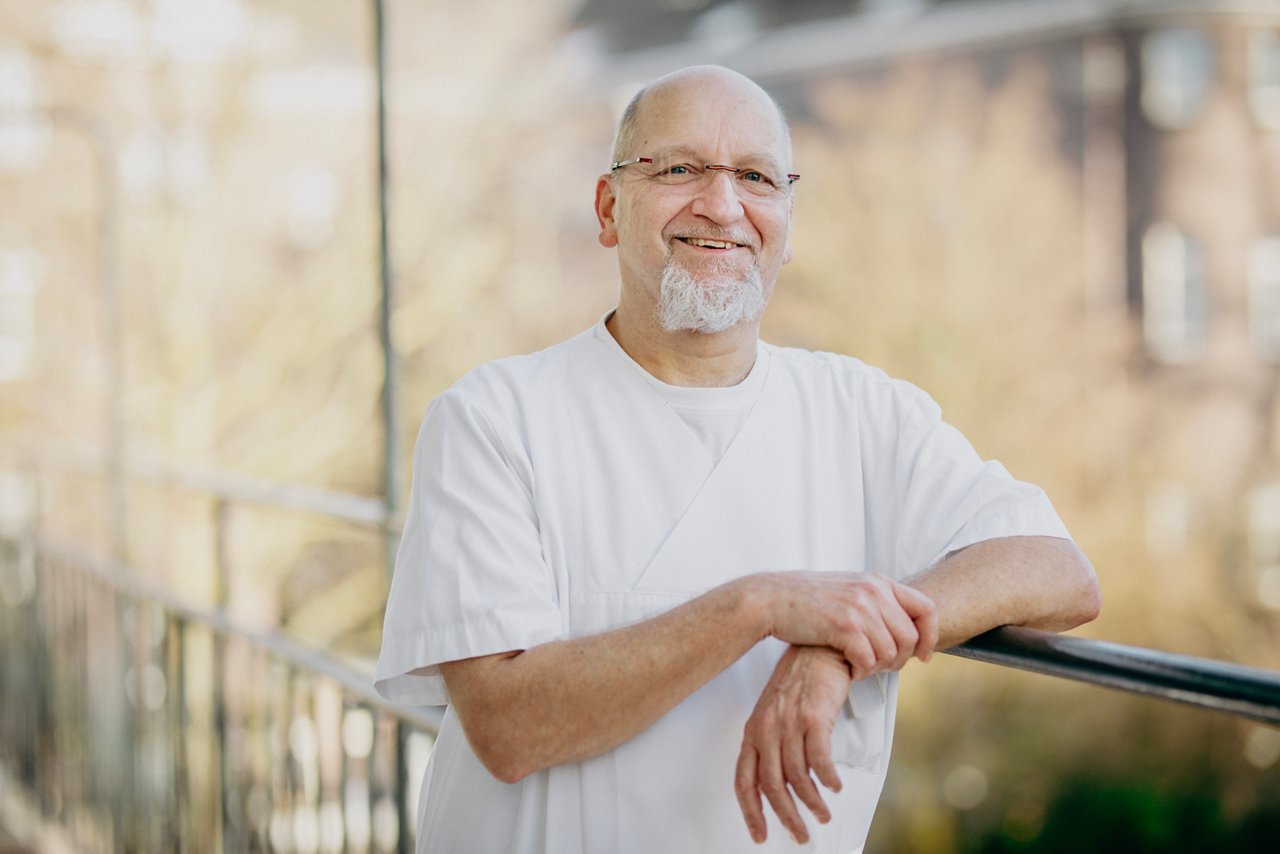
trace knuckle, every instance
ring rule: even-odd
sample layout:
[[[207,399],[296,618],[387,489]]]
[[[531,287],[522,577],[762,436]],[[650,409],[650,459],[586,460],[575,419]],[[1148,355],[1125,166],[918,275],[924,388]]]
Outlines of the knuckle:
[[[761,782],[760,789],[771,801],[780,797],[786,790],[786,786],[779,780],[769,780]]]
[[[800,715],[800,722],[803,728],[807,731],[821,728],[826,724],[826,717],[815,709],[804,709]]]
[[[848,659],[849,663],[853,666],[855,670],[860,669],[864,670],[875,665],[875,657],[873,652],[865,645],[859,645]]]

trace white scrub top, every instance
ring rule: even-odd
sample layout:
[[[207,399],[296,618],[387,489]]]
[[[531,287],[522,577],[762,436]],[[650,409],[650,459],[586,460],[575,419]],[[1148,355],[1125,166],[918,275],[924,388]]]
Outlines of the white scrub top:
[[[752,374],[732,390],[666,387],[638,366],[616,343],[601,320],[589,331],[540,353],[493,362],[471,372],[430,404],[417,440],[411,498],[387,608],[375,686],[388,700],[446,706],[450,698],[436,665],[612,629],[659,614],[723,582],[754,572],[794,570],[873,571],[900,578],[916,573],[951,551],[985,539],[1015,535],[1069,536],[1041,489],[1014,480],[998,462],[983,462],[924,392],[851,358],[760,344]],[[796,846],[770,813],[770,840],[761,847],[751,842],[734,795],[733,778],[743,728],[785,645],[769,638],[636,737],[600,757],[543,770],[511,785],[500,782],[482,767],[448,709],[426,773],[419,813],[419,851],[521,854],[812,852],[846,854],[862,847],[885,776],[897,697],[897,673],[856,683],[832,739],[843,792],[823,793],[834,819],[825,826],[810,820],[811,843]],[[719,458],[680,413],[689,407],[742,411],[746,414]]]

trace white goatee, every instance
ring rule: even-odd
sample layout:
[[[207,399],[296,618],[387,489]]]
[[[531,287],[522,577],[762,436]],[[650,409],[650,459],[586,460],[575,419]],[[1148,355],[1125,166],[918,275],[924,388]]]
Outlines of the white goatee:
[[[745,321],[753,321],[759,318],[766,305],[760,270],[753,264],[744,274],[711,267],[705,278],[698,278],[669,255],[663,270],[659,296],[658,319],[663,330],[668,332],[687,331],[710,334],[723,332]]]

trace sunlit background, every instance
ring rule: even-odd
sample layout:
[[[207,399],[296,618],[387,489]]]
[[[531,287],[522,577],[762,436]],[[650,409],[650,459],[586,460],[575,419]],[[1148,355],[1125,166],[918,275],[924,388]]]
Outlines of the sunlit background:
[[[616,300],[616,259],[596,243],[592,199],[621,108],[642,82],[685,64],[716,61],[752,76],[780,99],[794,127],[797,172],[794,263],[784,269],[764,329],[771,342],[850,353],[926,388],[982,453],[1045,488],[1102,578],[1105,614],[1082,635],[1270,668],[1280,667],[1280,15],[1275,2],[1119,0],[529,0],[0,0],[0,739],[0,824],[97,849],[173,850],[166,841],[208,825],[225,850],[392,850],[409,839],[385,779],[421,768],[432,742],[322,678],[249,652],[247,638],[292,639],[336,668],[371,673],[414,435],[427,402],[476,363],[549,345],[591,325]],[[1280,838],[1280,731],[1230,717],[947,658],[907,667],[893,763],[868,852],[1263,851]],[[381,4],[385,31],[386,267],[381,260],[376,10]],[[195,612],[228,621],[215,632]]]

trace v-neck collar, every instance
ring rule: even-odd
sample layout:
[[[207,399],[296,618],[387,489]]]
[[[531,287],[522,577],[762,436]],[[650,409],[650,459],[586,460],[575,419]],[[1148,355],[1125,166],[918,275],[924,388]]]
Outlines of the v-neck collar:
[[[756,359],[748,375],[740,382],[732,386],[718,387],[693,387],[668,384],[649,373],[623,349],[606,327],[606,322],[614,311],[610,311],[603,315],[593,329],[593,336],[617,358],[621,360],[667,403],[673,407],[715,410],[733,410],[751,406],[758,397],[768,374],[769,351],[758,341]]]

